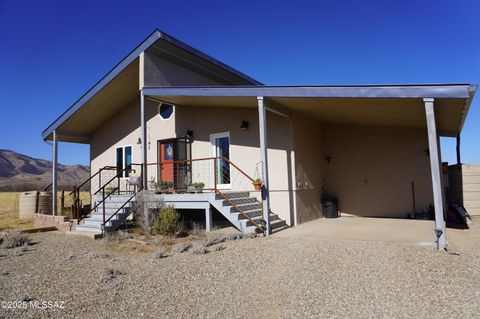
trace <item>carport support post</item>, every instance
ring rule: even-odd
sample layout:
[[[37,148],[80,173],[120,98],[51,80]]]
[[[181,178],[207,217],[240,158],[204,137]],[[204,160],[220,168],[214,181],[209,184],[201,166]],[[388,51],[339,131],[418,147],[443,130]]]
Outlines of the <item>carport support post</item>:
[[[456,153],[457,165],[460,165],[461,163],[461,150],[460,152],[461,142],[460,133],[458,133],[456,137]]]
[[[438,241],[437,246],[441,249],[445,248],[446,244],[444,210],[443,189],[440,166],[440,155],[436,127],[434,107],[434,98],[424,98],[425,109],[426,113],[427,127],[429,146],[429,152],[431,168],[432,181],[435,217],[435,231],[441,232],[441,234],[437,235]]]
[[[57,211],[57,184],[58,178],[57,174],[58,154],[58,135],[56,130],[53,130],[52,136],[53,134],[52,155],[52,215],[55,216]]]
[[[270,210],[269,195],[269,178],[268,173],[267,138],[266,115],[266,111],[263,97],[257,97],[258,104],[259,124],[260,146],[261,159],[262,167],[262,182],[263,186],[262,189],[263,211],[263,217],[265,224],[265,235],[268,236],[271,234],[270,222],[270,218],[269,214]]]

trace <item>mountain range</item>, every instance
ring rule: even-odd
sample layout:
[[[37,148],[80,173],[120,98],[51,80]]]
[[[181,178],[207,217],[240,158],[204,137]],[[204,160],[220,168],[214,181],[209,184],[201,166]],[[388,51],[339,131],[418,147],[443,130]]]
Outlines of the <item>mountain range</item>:
[[[0,149],[0,191],[18,191],[41,190],[51,183],[52,171],[52,162],[47,160],[35,158],[9,150]],[[68,190],[86,180],[90,175],[90,170],[89,166],[79,165],[68,165],[58,164],[58,180],[59,190],[63,189]]]

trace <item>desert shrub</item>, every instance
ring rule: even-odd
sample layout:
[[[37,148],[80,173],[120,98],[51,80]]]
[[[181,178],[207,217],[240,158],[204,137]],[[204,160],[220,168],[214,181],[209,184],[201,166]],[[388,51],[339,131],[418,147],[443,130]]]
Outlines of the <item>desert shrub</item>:
[[[154,256],[153,254],[154,259],[160,259],[164,257],[164,252],[161,250],[157,250],[156,252],[155,250]]]
[[[217,231],[213,232],[207,233],[206,238],[206,245],[209,246],[217,244],[222,242],[225,241],[226,237],[224,233]]]
[[[2,241],[1,247],[6,249],[20,247],[28,245],[30,241],[29,237],[25,234],[21,232],[18,230],[14,230],[5,234]]]
[[[104,242],[108,244],[116,244],[126,240],[131,239],[133,238],[132,234],[127,231],[118,230],[120,231],[112,232],[106,232],[104,236]]]
[[[220,251],[225,249],[226,247],[226,246],[222,244],[223,245],[217,245],[215,248],[216,251]]]
[[[238,240],[242,238],[242,234],[238,232],[239,233],[235,232],[237,233],[231,233],[228,235],[228,239],[231,240]]]
[[[192,246],[192,252],[195,254],[204,254],[207,252],[206,247],[207,247],[205,241],[195,241]]]
[[[180,254],[186,251],[190,245],[186,243],[179,243],[174,246],[173,245],[172,251],[176,254]]]
[[[152,234],[152,226],[155,221],[158,217],[160,209],[166,206],[165,205],[164,202],[156,197],[154,198],[155,195],[147,192],[140,192],[136,194],[135,200],[132,211],[134,219],[137,225],[142,229],[144,233],[148,234]]]
[[[181,220],[180,215],[173,206],[167,206],[159,209],[159,213],[153,224],[152,230],[154,234],[165,235],[169,236],[174,235],[179,232],[182,228]]]
[[[178,243],[172,249],[175,254],[179,254],[184,252],[188,249],[189,245],[186,243]]]
[[[205,230],[201,227],[202,226],[196,223],[193,223],[193,226],[191,234],[193,239],[204,238],[205,236]]]
[[[257,235],[256,231],[252,230],[253,231],[249,231],[245,233],[243,237],[248,238],[256,238],[257,236]]]
[[[119,270],[117,270],[110,268],[105,268],[102,274],[101,273],[100,282],[102,283],[106,283],[111,280],[119,276],[120,275],[124,275],[125,273]]]

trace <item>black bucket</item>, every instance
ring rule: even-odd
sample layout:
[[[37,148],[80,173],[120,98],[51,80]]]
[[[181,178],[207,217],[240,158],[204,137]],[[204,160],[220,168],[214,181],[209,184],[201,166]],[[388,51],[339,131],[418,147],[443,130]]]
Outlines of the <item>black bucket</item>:
[[[323,213],[325,218],[337,218],[338,216],[337,205],[337,201],[334,199],[323,199],[322,201],[323,209]]]

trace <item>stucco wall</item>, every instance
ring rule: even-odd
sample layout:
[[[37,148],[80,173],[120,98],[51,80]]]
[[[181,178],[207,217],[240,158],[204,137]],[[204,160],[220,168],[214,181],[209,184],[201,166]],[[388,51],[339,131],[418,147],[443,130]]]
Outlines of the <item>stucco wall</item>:
[[[323,148],[323,137],[322,126],[318,121],[295,111],[292,115],[293,135],[295,158],[295,171],[296,179],[295,183],[296,189],[295,193],[296,213],[296,219],[297,223],[302,223],[322,217],[322,207],[321,203],[322,191],[323,169],[323,159],[324,155]]]
[[[188,86],[211,85],[218,85],[221,84],[200,74],[161,58],[152,54],[144,53],[144,63],[145,67],[144,72],[144,85],[147,86]]]
[[[257,108],[204,107],[182,106],[177,108],[176,119],[176,130],[178,136],[184,135],[187,130],[192,130],[194,134],[194,141],[192,145],[192,158],[202,158],[214,156],[210,139],[211,134],[230,132],[230,160],[251,177],[255,177],[257,164],[260,160],[258,116]],[[268,112],[267,116],[269,173],[270,178],[271,204],[271,209],[289,224],[293,218],[293,195],[291,191],[293,182],[293,160],[292,156],[293,146],[290,119]],[[248,190],[252,189],[252,185],[232,168],[232,181],[237,184],[232,187]],[[245,130],[240,129],[242,120],[249,121],[249,128]],[[258,163],[259,174],[261,174],[261,167]]]
[[[323,132],[324,154],[331,157],[330,165],[323,159],[324,184],[329,193],[338,198],[339,202],[339,209],[344,212],[360,216],[404,217],[413,211],[413,204],[411,182],[415,183],[415,198],[417,210],[428,207],[432,202],[432,189],[429,159],[425,151],[428,147],[427,130],[413,128],[370,126],[357,126],[323,125]]]
[[[105,166],[115,166],[116,147],[132,145],[132,163],[141,163],[141,146],[136,143],[141,136],[140,121],[140,105],[139,101],[132,101],[130,105],[120,112],[96,131],[91,140],[90,154],[91,162],[91,171],[93,175],[101,168]],[[158,103],[146,100],[145,105],[147,124],[147,159],[149,163],[153,163],[157,162],[157,141],[163,139],[171,138],[175,137],[175,111],[169,120],[162,120],[158,115]],[[156,168],[153,166],[148,169],[149,177],[156,176]]]
[[[135,100],[126,103],[126,107],[105,123],[93,134],[90,147],[91,175],[95,174],[101,167],[115,165],[116,148],[120,146],[132,145],[132,163],[141,163],[141,149],[137,142],[141,135],[140,128],[140,93]],[[218,85],[219,83],[202,75],[151,54],[145,53],[144,58],[144,70],[140,70],[140,75],[145,77],[139,81],[147,86],[207,85]],[[164,121],[158,115],[158,107],[159,103],[146,99],[145,104],[147,123],[147,159],[149,163],[157,163],[157,140],[175,138],[175,112],[169,120]],[[149,166],[148,171],[149,178],[156,176],[156,166]]]

